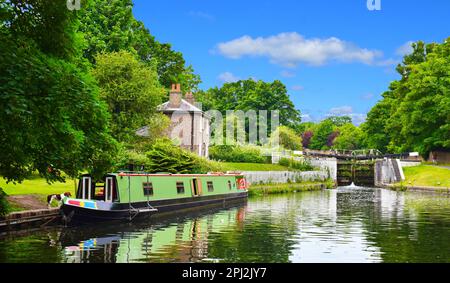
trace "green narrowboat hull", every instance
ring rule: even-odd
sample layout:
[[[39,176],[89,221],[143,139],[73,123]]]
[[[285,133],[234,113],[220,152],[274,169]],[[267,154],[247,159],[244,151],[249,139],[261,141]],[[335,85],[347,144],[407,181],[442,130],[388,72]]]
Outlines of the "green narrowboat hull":
[[[164,214],[173,213],[201,206],[214,206],[227,204],[233,202],[246,201],[248,194],[245,179],[242,175],[230,174],[186,175],[121,173],[106,175],[103,181],[102,194],[95,194],[99,187],[97,183],[92,182],[92,178],[88,175],[82,177],[78,189],[76,198],[65,198],[61,210],[65,222],[83,223],[120,220],[129,221],[139,218],[151,216],[155,214]]]

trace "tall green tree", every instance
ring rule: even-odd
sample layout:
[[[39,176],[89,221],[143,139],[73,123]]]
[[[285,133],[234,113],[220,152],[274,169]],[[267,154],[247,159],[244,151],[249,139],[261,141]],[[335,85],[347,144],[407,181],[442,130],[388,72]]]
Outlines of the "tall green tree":
[[[338,135],[334,142],[333,148],[340,150],[355,150],[364,148],[365,135],[362,129],[350,123],[347,123],[338,128]]]
[[[367,134],[368,144],[377,145],[382,149],[392,152],[399,153],[409,151],[417,151],[426,157],[429,152],[435,149],[450,149],[450,42],[450,38],[441,44],[425,44],[421,42],[413,44],[413,53],[404,57],[403,63],[398,66],[397,70],[402,77],[400,80],[392,82],[388,91],[383,96],[383,100],[373,108],[364,127]]]
[[[206,110],[213,109],[220,111],[225,115],[227,110],[241,110],[245,112],[252,110],[258,111],[260,110],[275,111],[279,111],[280,124],[294,128],[301,122],[301,115],[300,111],[296,109],[287,92],[286,86],[281,82],[277,80],[273,82],[255,81],[251,79],[230,83],[226,83],[220,88],[218,87],[212,88],[195,96],[205,107]],[[269,130],[270,128],[270,118],[269,120]]]
[[[26,1],[12,0],[2,3],[8,13],[2,15],[0,30],[0,110],[0,175],[10,181],[21,181],[36,170],[50,181],[62,181],[61,170],[72,177],[77,176],[79,171],[86,170],[99,175],[109,170],[113,162],[113,153],[118,146],[109,133],[108,124],[109,117],[104,103],[99,99],[97,84],[88,71],[76,47],[83,42],[75,30],[77,23],[77,14],[68,10],[65,1],[57,1],[32,0]]]
[[[84,56],[94,63],[97,54],[115,52],[125,50],[136,54],[142,62],[156,67],[160,83],[168,89],[172,83],[181,83],[183,91],[194,91],[198,90],[198,86],[201,81],[199,76],[195,74],[192,66],[187,66],[184,58],[181,52],[174,51],[170,44],[158,42],[150,33],[143,23],[135,19],[132,12],[133,5],[132,0],[92,0],[82,6],[81,15],[81,23],[79,30],[83,33],[87,43],[84,49]]]
[[[99,83],[100,89],[100,96],[107,104],[112,117],[111,122],[111,129],[115,138],[123,142],[130,142],[134,140],[136,136],[136,130],[144,126],[152,124],[151,118],[156,114],[156,107],[161,103],[165,92],[158,80],[156,70],[139,61],[132,53],[125,51],[120,51],[96,56],[96,65],[93,73]]]
[[[335,132],[336,126],[331,119],[326,119],[324,120],[318,124],[312,137],[309,145],[309,149],[318,150],[322,150],[329,149],[328,143],[329,139],[330,136]]]

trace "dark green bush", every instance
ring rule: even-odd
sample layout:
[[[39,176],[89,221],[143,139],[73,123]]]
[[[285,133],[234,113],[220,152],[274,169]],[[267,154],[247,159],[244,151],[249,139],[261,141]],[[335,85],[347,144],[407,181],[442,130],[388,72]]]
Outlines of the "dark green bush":
[[[9,206],[6,198],[7,196],[7,195],[0,187],[0,217],[4,216],[8,213],[9,209]]]
[[[164,172],[178,174],[204,174],[210,172],[215,172],[222,171],[220,165],[200,157],[192,153],[172,144],[170,140],[163,139],[155,142],[152,147],[147,153],[148,162],[146,165],[146,170],[155,173]]]
[[[210,159],[226,162],[239,163],[266,163],[267,159],[263,156],[262,156],[261,152],[258,148],[246,146],[247,147],[240,146],[224,145],[219,146],[214,146],[210,148]]]

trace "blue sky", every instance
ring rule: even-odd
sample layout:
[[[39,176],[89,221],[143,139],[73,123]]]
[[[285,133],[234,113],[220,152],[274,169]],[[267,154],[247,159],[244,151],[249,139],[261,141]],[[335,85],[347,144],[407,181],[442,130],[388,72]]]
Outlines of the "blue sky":
[[[158,41],[171,43],[174,49],[183,53],[186,60],[202,78],[201,88],[206,89],[215,86],[220,86],[226,81],[251,78],[267,81],[280,80],[287,86],[290,95],[297,108],[301,110],[305,121],[312,120],[317,121],[331,114],[351,114],[357,124],[364,119],[364,115],[375,105],[392,80],[399,79],[394,69],[404,53],[408,51],[408,43],[412,41],[443,42],[450,34],[450,0],[381,0],[381,11],[371,11],[367,10],[367,0],[229,0],[225,1],[205,0],[133,0],[136,19],[143,21]]]

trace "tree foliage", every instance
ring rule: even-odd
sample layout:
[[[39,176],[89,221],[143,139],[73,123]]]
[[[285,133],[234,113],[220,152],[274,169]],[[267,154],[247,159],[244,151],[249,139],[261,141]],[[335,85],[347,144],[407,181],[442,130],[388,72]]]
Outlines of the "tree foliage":
[[[329,137],[334,133],[336,126],[331,119],[326,119],[317,125],[317,126],[309,146],[309,149],[320,150],[329,149]]]
[[[287,92],[286,86],[278,80],[271,83],[262,81],[256,81],[249,79],[233,83],[226,83],[220,88],[216,87],[197,94],[197,100],[202,103],[206,110],[214,109],[226,114],[226,111],[233,110],[240,110],[245,112],[253,110],[257,111],[261,110],[274,111],[279,111],[280,125],[289,126],[295,128],[301,121],[300,111],[296,109]],[[270,124],[272,120],[268,119],[268,126],[270,132],[271,130]],[[246,126],[248,128],[248,120]]]
[[[109,133],[106,107],[99,98],[97,85],[77,52],[76,47],[79,42],[79,35],[73,30],[77,23],[75,15],[68,10],[64,1],[59,2],[34,0],[26,1],[13,1],[6,2],[9,13],[2,21],[0,29],[0,110],[0,166],[0,174],[10,181],[22,181],[27,175],[36,170],[50,181],[63,180],[60,170],[73,177],[81,170],[88,170],[95,174],[106,171],[112,164],[112,153],[117,146]]]
[[[299,135],[292,129],[288,127],[284,126],[280,126],[274,133],[272,136],[271,140],[273,145],[274,141],[274,137],[278,139],[279,145],[285,149],[297,151],[299,151],[303,149],[302,137]]]
[[[176,174],[202,174],[210,172],[217,172],[222,170],[216,164],[211,162],[192,153],[173,145],[170,140],[165,139],[156,141],[147,153],[148,162],[146,168],[147,171],[155,173],[159,173],[164,172]]]
[[[396,153],[411,151],[418,151],[425,156],[434,149],[450,149],[450,38],[440,45],[435,43],[426,45],[422,42],[413,44],[413,53],[405,56],[403,63],[398,66],[397,70],[402,77],[400,80],[392,82],[388,91],[383,94],[383,98],[370,112],[364,128],[367,134],[368,144],[379,149]]]
[[[81,23],[79,30],[83,33],[87,43],[84,49],[84,56],[94,63],[97,54],[116,52],[123,50],[136,54],[141,61],[152,66],[156,66],[159,80],[164,87],[169,88],[173,82],[180,83],[184,91],[196,91],[201,80],[199,76],[195,74],[192,66],[186,66],[182,53],[173,50],[170,44],[158,42],[150,33],[143,23],[135,19],[132,12],[133,4],[131,0],[97,0],[86,3],[81,11]]]
[[[364,148],[365,135],[362,129],[350,123],[347,123],[338,128],[337,134],[338,134],[333,143],[333,148],[341,150],[356,150]]]
[[[250,146],[228,145],[218,145],[210,148],[209,153],[212,160],[227,162],[238,163],[266,163],[266,158],[262,154],[258,147]]]
[[[158,105],[161,104],[164,94],[164,90],[158,81],[157,75],[155,70],[140,62],[130,52],[124,51],[120,51],[96,56],[96,65],[93,73],[97,79],[100,87],[100,97],[107,103],[109,111],[112,115],[111,124],[111,129],[115,138],[123,142],[129,142],[136,138],[135,132],[141,127],[149,125]]]

